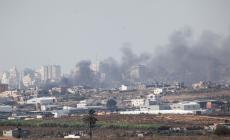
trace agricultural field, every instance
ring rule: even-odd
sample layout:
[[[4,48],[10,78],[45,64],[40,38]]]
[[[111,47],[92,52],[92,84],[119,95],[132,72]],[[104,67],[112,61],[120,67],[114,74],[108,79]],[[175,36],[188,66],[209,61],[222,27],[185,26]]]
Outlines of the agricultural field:
[[[109,115],[97,116],[98,121],[96,125],[93,130],[93,132],[95,139],[122,139],[126,140],[131,139],[137,139],[137,134],[140,133],[144,134],[144,139],[156,139],[160,140],[173,139],[194,139],[195,136],[197,140],[204,139],[214,139],[219,138],[225,140],[227,137],[214,137],[216,135],[203,133],[204,132],[200,130],[205,126],[215,123],[221,123],[226,121],[226,120],[230,121],[230,117],[228,116],[215,117],[209,116],[187,115],[144,115],[146,114],[138,115],[121,115],[115,114]],[[5,130],[13,129],[17,126],[30,131],[30,139],[42,138],[44,139],[48,138],[61,139],[65,135],[71,133],[76,133],[80,131],[86,133],[88,129],[87,130],[87,125],[84,124],[82,120],[82,115],[77,117],[69,117],[57,119],[33,120],[0,120],[0,131]],[[163,129],[167,127],[175,127],[186,128],[193,131],[172,134],[167,132],[162,132],[158,129]]]

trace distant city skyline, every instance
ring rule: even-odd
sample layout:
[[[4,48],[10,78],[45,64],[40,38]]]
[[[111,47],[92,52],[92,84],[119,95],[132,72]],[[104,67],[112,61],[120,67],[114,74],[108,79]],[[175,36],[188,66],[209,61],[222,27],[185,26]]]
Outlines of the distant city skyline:
[[[172,1],[168,0],[163,0],[159,1],[149,0],[142,1],[138,0],[119,0],[109,1],[105,0],[89,1],[84,0],[72,1],[51,0],[47,1],[14,0],[10,1],[6,0],[0,0],[0,48],[1,52],[0,59],[0,72],[8,70],[15,65],[20,70],[27,67],[38,68],[43,65],[49,65],[56,64],[62,67],[63,73],[68,73],[80,60],[90,60],[94,63],[111,56],[117,60],[121,60],[121,55],[120,48],[127,45],[136,53],[148,52],[154,55],[156,47],[167,45],[171,34],[177,30],[191,28],[194,38],[198,38],[202,32],[207,30],[215,33],[221,36],[227,36],[230,32],[230,0],[206,0],[202,1],[198,0],[176,0]]]

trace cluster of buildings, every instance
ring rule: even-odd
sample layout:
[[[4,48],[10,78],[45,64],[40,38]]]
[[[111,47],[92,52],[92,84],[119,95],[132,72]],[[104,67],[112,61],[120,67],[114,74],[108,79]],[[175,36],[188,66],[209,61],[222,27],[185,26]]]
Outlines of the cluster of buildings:
[[[153,93],[156,95],[172,93],[175,93],[180,90],[185,89],[184,83],[178,82],[170,83],[172,84],[166,83],[162,83],[155,82],[151,83],[147,83],[147,84],[140,83],[129,85],[121,85],[119,88],[119,89],[121,92],[125,92],[137,90],[153,90]]]
[[[4,104],[0,104],[0,112],[21,113],[26,114],[26,117],[39,118],[43,118],[40,116],[51,116],[56,118],[64,116],[77,115],[82,113],[86,113],[88,109],[95,109],[99,114],[103,114],[103,112],[110,112],[106,105],[108,100],[112,98],[117,102],[118,113],[123,114],[143,114],[141,113],[150,114],[190,114],[205,113],[210,110],[221,109],[223,103],[219,101],[215,100],[200,100],[184,101],[171,103],[163,101],[162,99],[165,95],[166,89],[160,86],[160,83],[158,86],[149,90],[134,91],[130,91],[125,92],[118,90],[106,90],[94,89],[89,87],[83,86],[73,86],[68,88],[58,87],[53,87],[44,94],[41,89],[32,88],[25,91],[11,90],[0,93],[0,103],[6,103]],[[17,106],[16,106],[10,102],[16,102]],[[122,86],[125,90],[129,90],[123,86]]]
[[[168,103],[161,100],[161,96],[153,94],[150,94],[145,97],[146,98],[142,98],[126,100],[126,105],[130,107],[132,109],[126,110],[124,110],[119,113],[124,114],[203,114],[210,113],[210,111],[216,110],[220,110],[223,104],[224,103],[217,100],[200,100],[184,101],[173,103]]]
[[[87,112],[87,110],[92,108],[102,112],[110,111],[106,106],[107,100],[114,98],[117,102],[117,106],[121,114],[134,114],[147,113],[152,114],[167,113],[175,114],[198,113],[203,113],[207,110],[217,108],[221,108],[221,102],[214,100],[186,101],[174,103],[168,103],[161,100],[162,96],[167,96],[167,94],[172,94],[185,89],[184,83],[179,82],[169,83],[158,82],[150,83],[140,82],[145,79],[145,66],[141,65],[133,66],[128,72],[128,78],[134,81],[141,81],[134,84],[132,81],[130,85],[123,85],[109,89],[94,88],[86,85],[68,85],[64,88],[59,85],[55,87],[47,87],[50,89],[42,89],[39,85],[55,82],[59,82],[61,79],[61,67],[57,65],[46,65],[48,66],[43,66],[39,69],[35,70],[27,69],[20,73],[15,66],[8,71],[3,73],[1,77],[0,90],[0,112],[5,112],[14,114],[13,111],[18,113],[23,112],[30,116],[41,115],[46,115],[55,117],[59,117],[78,114]],[[216,88],[220,87],[220,85],[209,82],[200,82],[192,85],[193,90],[201,89]],[[99,70],[99,65],[90,65],[90,69],[96,74]],[[76,71],[80,71],[77,68]]]
[[[98,115],[111,113],[111,110],[106,106],[106,102],[109,98],[100,101],[100,104],[93,105],[94,100],[90,98],[78,101],[75,102],[71,105],[65,102],[59,98],[54,96],[47,96],[45,97],[32,97],[19,102],[17,106],[9,105],[0,105],[1,118],[10,119],[40,119],[46,117],[52,117],[57,118],[61,117],[79,115],[87,113],[89,109],[93,109],[97,111]],[[118,110],[114,113],[125,114],[198,114],[207,113],[211,110],[220,109],[222,104],[220,101],[214,100],[203,100],[185,101],[174,103],[168,103],[161,100],[161,96],[153,94],[149,94],[140,98],[128,99],[121,100],[117,99],[117,104]]]
[[[192,88],[195,90],[212,89],[210,88],[215,89],[223,89],[230,88],[230,85],[225,83],[217,83],[209,81],[200,81],[196,83],[194,83],[192,84]]]
[[[44,82],[49,81],[53,82],[58,81],[61,79],[61,67],[58,65],[50,65],[46,66],[42,66],[40,70],[39,71],[39,72],[41,76],[41,81]]]
[[[15,65],[13,68],[9,69],[9,71],[3,73],[2,75],[1,82],[2,84],[6,84],[11,88],[18,88],[20,85],[20,74],[17,69]]]
[[[8,88],[11,89],[20,89],[24,87],[40,86],[38,85],[43,84],[44,84],[48,82],[55,82],[60,81],[61,77],[61,67],[58,65],[46,65],[48,66],[43,66],[39,69],[35,70],[29,69],[24,70],[23,72],[19,72],[16,66],[3,73],[0,79],[0,83],[3,84],[8,85]]]

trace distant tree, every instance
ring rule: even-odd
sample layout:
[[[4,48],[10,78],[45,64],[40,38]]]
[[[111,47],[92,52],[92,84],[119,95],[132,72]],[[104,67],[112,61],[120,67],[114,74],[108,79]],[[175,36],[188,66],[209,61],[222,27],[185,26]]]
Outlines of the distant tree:
[[[117,104],[116,100],[112,99],[109,99],[106,104],[107,108],[111,111],[115,111],[117,108],[116,104],[117,106]]]
[[[216,135],[223,136],[229,136],[230,134],[230,129],[226,127],[222,126],[218,126],[214,132]]]
[[[90,139],[91,140],[92,140],[92,130],[98,120],[97,119],[95,116],[95,110],[91,109],[91,111],[90,109],[87,115],[83,117],[83,122],[87,124],[89,129]]]
[[[14,137],[18,138],[22,138],[22,129],[21,128],[17,126],[16,133],[15,132]]]

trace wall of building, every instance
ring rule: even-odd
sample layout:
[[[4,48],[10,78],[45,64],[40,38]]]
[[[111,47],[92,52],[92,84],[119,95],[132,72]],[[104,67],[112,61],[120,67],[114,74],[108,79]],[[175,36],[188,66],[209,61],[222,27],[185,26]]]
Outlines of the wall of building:
[[[200,105],[198,103],[194,102],[183,102],[185,103],[181,102],[183,103],[179,103],[171,105],[171,108],[174,110],[200,110]]]
[[[134,107],[139,107],[144,105],[144,99],[132,99],[131,101],[131,105]]]
[[[6,84],[0,84],[0,93],[8,90],[8,85]]]

